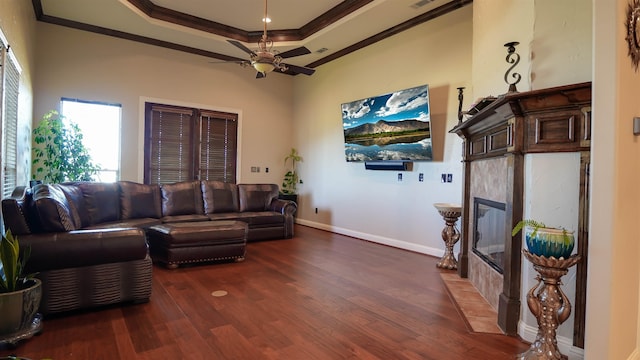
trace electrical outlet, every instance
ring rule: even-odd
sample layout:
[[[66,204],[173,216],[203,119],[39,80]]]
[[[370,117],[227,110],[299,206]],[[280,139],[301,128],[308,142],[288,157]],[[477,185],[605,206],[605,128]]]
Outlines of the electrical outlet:
[[[423,182],[424,180],[424,175],[423,173],[419,173],[419,177],[418,178],[419,182]]]
[[[443,173],[441,175],[441,181],[442,183],[446,183],[447,178],[447,174]]]
[[[317,206],[315,209],[315,213],[318,214],[318,209]]]
[[[447,174],[447,182],[450,183],[452,182],[452,174]]]
[[[269,168],[267,166],[265,169],[265,173],[268,173],[269,172]]]
[[[398,174],[397,178],[398,176],[398,181],[400,181],[401,183],[402,179],[402,173],[398,173]]]

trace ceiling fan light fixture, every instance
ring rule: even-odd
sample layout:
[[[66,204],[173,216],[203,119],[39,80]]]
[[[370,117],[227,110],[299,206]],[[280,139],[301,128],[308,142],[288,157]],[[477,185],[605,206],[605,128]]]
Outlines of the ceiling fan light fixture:
[[[283,59],[312,53],[307,48],[303,46],[286,51],[282,53],[276,50],[272,50],[273,44],[273,40],[268,37],[266,21],[264,23],[262,38],[258,42],[258,49],[254,52],[237,40],[226,40],[231,44],[246,53],[250,55],[250,62],[244,61],[240,61],[241,66],[247,66],[250,64],[257,71],[256,78],[264,78],[267,73],[277,70],[284,73],[289,71],[293,74],[301,73],[307,75],[313,74],[315,70],[310,68],[282,63]],[[268,20],[267,4],[267,0],[265,0],[264,19]]]
[[[274,70],[275,68],[274,64],[270,62],[262,62],[256,61],[252,63],[252,65],[256,70],[256,71],[260,72],[264,74],[268,73]]]

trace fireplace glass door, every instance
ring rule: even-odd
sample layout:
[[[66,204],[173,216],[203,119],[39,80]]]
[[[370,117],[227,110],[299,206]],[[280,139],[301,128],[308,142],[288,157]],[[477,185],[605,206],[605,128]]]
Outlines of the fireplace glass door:
[[[474,235],[472,251],[493,268],[502,274],[504,265],[504,253],[506,237],[505,204],[476,197],[474,200]]]

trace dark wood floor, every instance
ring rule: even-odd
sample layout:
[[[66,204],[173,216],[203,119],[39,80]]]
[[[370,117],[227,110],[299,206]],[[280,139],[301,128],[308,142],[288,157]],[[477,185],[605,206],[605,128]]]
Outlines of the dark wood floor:
[[[0,349],[0,356],[15,354],[34,359],[292,359],[484,359],[512,359],[529,346],[513,336],[471,333],[447,293],[434,258],[298,225],[295,239],[249,243],[246,261],[239,263],[212,264],[168,270],[154,266],[152,300],[145,304],[113,307],[96,311],[72,314],[45,319],[43,332],[12,350]],[[227,291],[227,296],[216,297],[211,294],[219,290]]]

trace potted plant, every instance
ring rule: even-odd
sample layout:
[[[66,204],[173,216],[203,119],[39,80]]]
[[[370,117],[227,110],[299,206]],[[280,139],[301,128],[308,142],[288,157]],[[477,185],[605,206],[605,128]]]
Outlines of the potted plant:
[[[33,160],[34,172],[33,179],[40,178],[43,182],[58,183],[66,181],[91,181],[100,168],[92,162],[89,151],[82,142],[83,136],[77,124],[65,121],[64,117],[54,110],[53,110],[45,114],[33,132]]]
[[[292,148],[290,154],[284,158],[285,168],[290,161],[290,167],[286,173],[285,173],[283,181],[280,192],[280,198],[282,199],[291,200],[297,203],[297,183],[301,182],[298,175],[296,166],[297,162],[301,162],[303,160],[295,148]]]
[[[8,231],[0,240],[0,342],[12,344],[18,341],[31,336],[42,329],[37,311],[39,307],[41,298],[41,281],[33,277],[33,274],[24,274],[24,266],[30,254],[30,248],[24,248],[21,254],[18,240]]]
[[[513,237],[525,227],[525,239],[528,251],[531,253],[539,256],[561,258],[568,258],[573,250],[575,243],[573,232],[562,228],[547,227],[544,223],[535,220],[527,219],[518,222],[511,231]]]

